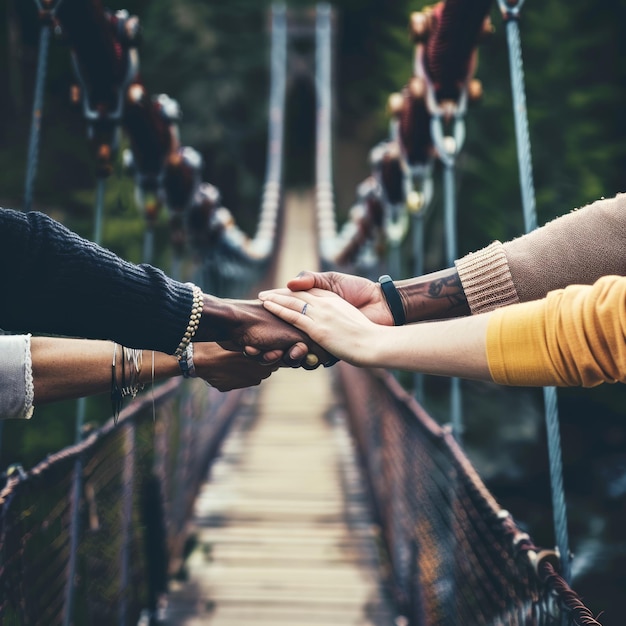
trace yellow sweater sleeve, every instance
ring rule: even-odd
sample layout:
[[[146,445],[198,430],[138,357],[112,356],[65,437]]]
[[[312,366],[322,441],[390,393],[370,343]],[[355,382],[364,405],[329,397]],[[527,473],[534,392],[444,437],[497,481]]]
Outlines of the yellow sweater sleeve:
[[[495,310],[488,324],[486,343],[488,365],[493,379],[500,384],[538,386],[550,385],[561,386],[595,386],[603,382],[626,382],[626,276],[605,276],[592,285],[575,285],[551,292],[544,299],[505,307]]]

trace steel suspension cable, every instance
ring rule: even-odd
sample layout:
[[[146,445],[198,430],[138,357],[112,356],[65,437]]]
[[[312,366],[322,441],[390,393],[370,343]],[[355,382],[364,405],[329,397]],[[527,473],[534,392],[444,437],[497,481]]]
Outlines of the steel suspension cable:
[[[537,227],[534,185],[524,83],[524,74],[518,18],[524,0],[514,3],[498,0],[505,23],[508,43],[512,93],[522,201],[526,233]],[[556,387],[545,387],[543,391],[548,447],[554,524],[557,548],[560,554],[563,579],[569,584],[571,580],[571,570],[566,507],[563,484],[563,469]]]
[[[465,137],[464,113],[465,105],[465,96],[463,95],[458,103],[456,112],[452,120],[452,134],[445,136],[443,126],[443,113],[436,108],[431,120],[431,132],[438,156],[443,166],[444,206],[444,223],[446,258],[447,266],[453,266],[457,256],[457,214],[455,173],[456,169],[456,158],[463,145]],[[460,378],[450,378],[450,417],[453,433],[457,441],[461,442],[463,431],[462,398]]]
[[[29,211],[32,207],[34,184],[37,170],[44,92],[51,28],[49,22],[41,25],[35,86],[28,150],[24,202],[24,210]]]
[[[337,234],[332,174],[332,97],[331,93],[332,77],[332,45],[331,6],[327,3],[319,3],[316,9],[316,81],[317,115],[316,170],[316,198],[320,252],[322,259],[332,259],[335,252],[334,248]]]
[[[268,256],[275,245],[276,230],[282,185],[285,101],[286,88],[287,40],[286,7],[282,5],[272,5],[272,33],[270,59],[271,70],[270,77],[270,91],[268,111],[268,138],[266,172],[260,216],[252,246],[253,250],[260,256]]]

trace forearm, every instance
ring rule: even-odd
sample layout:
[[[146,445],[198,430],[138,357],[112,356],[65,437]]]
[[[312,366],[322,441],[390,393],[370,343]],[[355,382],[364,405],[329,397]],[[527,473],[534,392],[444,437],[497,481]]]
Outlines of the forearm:
[[[455,317],[486,312],[508,305],[542,298],[551,291],[565,287],[570,284],[592,284],[600,277],[609,274],[626,275],[626,255],[621,254],[626,244],[626,194],[619,194],[614,198],[599,201],[560,217],[525,235],[503,244],[497,241],[479,251],[466,255],[455,262],[455,267],[408,280],[396,281],[408,322]]]
[[[544,299],[521,304],[494,312],[487,334],[487,353],[490,370],[495,381],[503,384],[520,385],[594,386],[604,382],[626,381],[626,343],[625,339],[626,319],[626,277],[605,276],[592,285],[574,285],[552,292]]]
[[[358,364],[370,367],[382,367],[438,375],[487,380],[492,381],[488,366],[485,345],[486,331],[489,319],[489,314],[442,321],[427,322],[400,327],[377,327],[367,342],[363,344],[361,354]]]
[[[42,213],[21,213],[0,208],[0,281],[7,296],[0,301],[0,327],[15,331],[21,330],[98,339],[111,339],[125,345],[173,353],[186,329],[192,304],[192,292],[188,286],[170,279],[160,270],[150,266],[127,263],[109,251],[81,238]]]
[[[626,275],[626,257],[622,252],[626,244],[626,195],[620,194],[614,198],[598,201],[578,210],[568,213],[525,235],[503,244],[497,241],[483,249],[465,256],[455,262],[469,307],[473,315],[519,302],[526,302],[542,298],[548,293],[571,284],[593,284],[599,277],[610,274]]]
[[[548,293],[571,284],[592,284],[604,275],[626,275],[626,255],[622,254],[626,246],[626,194],[620,194],[613,198],[601,200],[562,216],[527,235],[503,244],[514,284],[521,303],[544,297]]]
[[[35,406],[61,400],[88,396],[110,391],[112,382],[112,367],[113,343],[106,341],[36,337],[31,340],[31,351]],[[181,374],[176,357],[155,352],[155,381]],[[152,381],[152,351],[143,351],[143,363],[138,382],[144,384]],[[122,351],[120,346],[116,346],[117,353],[116,364],[116,378],[118,385],[122,385]]]
[[[418,277],[394,282],[401,298],[405,312],[407,323],[429,320],[443,319],[470,315],[467,299],[456,268],[450,268]]]

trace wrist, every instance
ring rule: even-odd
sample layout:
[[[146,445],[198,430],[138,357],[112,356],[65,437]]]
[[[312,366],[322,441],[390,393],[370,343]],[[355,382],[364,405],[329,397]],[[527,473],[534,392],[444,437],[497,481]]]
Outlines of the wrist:
[[[144,385],[149,384],[153,381],[152,374],[152,360],[154,354],[154,380],[160,380],[180,375],[181,374],[177,359],[175,356],[151,350],[143,350],[143,366],[139,378],[139,382]]]
[[[406,281],[399,281],[394,283],[401,301],[403,309],[405,315],[406,323],[411,323],[417,321],[421,321],[416,316],[415,307],[412,306],[411,301],[410,288],[406,285]]]
[[[196,341],[208,342],[229,340],[239,323],[235,308],[230,300],[218,298],[208,294],[203,294],[203,304],[200,322],[195,337]]]
[[[371,367],[376,368],[381,367],[385,368],[389,367],[389,345],[394,344],[398,329],[392,325],[388,326],[383,326],[377,325],[372,328],[372,332],[363,334],[364,341],[363,348],[358,363],[353,363],[361,367]]]
[[[190,343],[186,348],[178,360],[178,364],[183,377],[186,378],[193,378],[197,377],[194,361],[194,343]]]
[[[393,325],[398,326],[403,326],[406,322],[406,318],[404,305],[399,293],[394,283],[391,279],[389,275],[383,275],[379,278],[379,282],[383,298],[386,302],[391,313],[393,321]]]

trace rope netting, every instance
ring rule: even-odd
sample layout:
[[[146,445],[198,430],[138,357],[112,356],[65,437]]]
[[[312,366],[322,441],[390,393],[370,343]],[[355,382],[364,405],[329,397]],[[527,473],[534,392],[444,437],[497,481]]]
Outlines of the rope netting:
[[[182,384],[174,380],[154,390],[155,418],[153,422],[153,398],[147,393],[121,413],[117,426],[111,420],[80,443],[55,453],[29,471],[15,470],[0,495],[0,622],[9,625],[90,624],[137,623],[142,610],[155,612],[167,589],[167,579],[180,563],[187,535],[186,525],[197,491],[237,408],[242,391],[222,394],[201,384]],[[74,497],[78,497],[79,523],[72,526],[70,511]],[[81,491],[73,492],[75,468],[81,471]],[[75,569],[69,566],[75,557]]]
[[[500,508],[481,480],[449,429],[439,426],[387,371],[377,370],[366,371],[341,363],[338,368],[346,403],[350,428],[354,436],[389,560],[389,582],[399,609],[409,624],[448,625],[453,624],[560,625],[564,617],[572,624],[599,624],[558,572],[559,560],[554,551],[538,549],[526,533],[522,532],[508,512]]]

